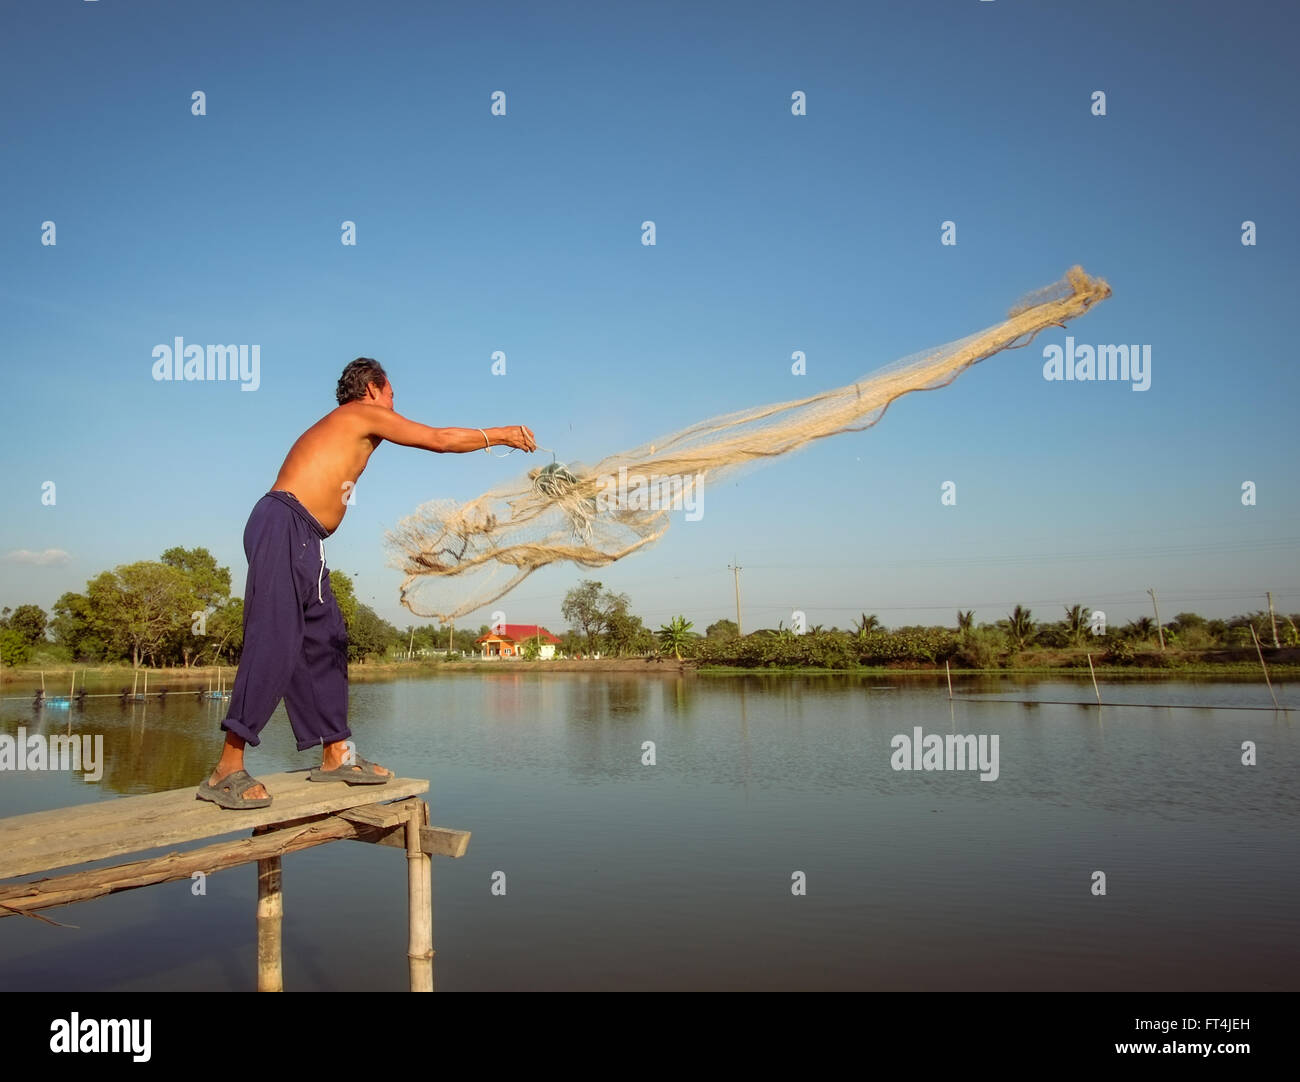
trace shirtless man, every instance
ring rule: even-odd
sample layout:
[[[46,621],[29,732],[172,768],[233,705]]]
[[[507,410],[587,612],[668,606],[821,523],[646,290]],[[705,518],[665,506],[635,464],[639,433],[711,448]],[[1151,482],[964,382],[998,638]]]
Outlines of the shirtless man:
[[[322,746],[322,766],[309,774],[312,781],[341,781],[350,784],[384,784],[394,773],[352,753],[347,718],[347,638],[345,625],[329,583],[323,541],[341,524],[353,486],[382,440],[441,453],[464,453],[499,444],[534,452],[537,444],[529,428],[432,428],[395,413],[393,388],[377,361],[361,357],[347,365],[337,386],[338,407],[306,431],[291,448],[270,491],[254,507],[243,536],[249,567],[244,603],[244,645],[227,716],[220,727],[227,733],[220,761],[195,796],[237,810],[269,806],[270,794],[244,770],[244,747],[259,744],[259,734],[282,697],[300,750]]]

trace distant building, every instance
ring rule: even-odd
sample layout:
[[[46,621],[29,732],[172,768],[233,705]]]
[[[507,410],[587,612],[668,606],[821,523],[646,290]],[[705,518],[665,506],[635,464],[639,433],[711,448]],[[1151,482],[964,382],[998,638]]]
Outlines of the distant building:
[[[521,657],[526,643],[531,639],[540,645],[539,659],[553,659],[560,640],[546,629],[538,625],[501,624],[476,640],[476,645],[480,646],[482,659]]]

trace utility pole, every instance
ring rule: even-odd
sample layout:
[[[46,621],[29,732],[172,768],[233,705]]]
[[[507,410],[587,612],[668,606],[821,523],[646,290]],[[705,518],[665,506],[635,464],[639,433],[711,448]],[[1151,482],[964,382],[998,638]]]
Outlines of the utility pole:
[[[1281,648],[1277,636],[1276,623],[1273,602],[1272,603],[1271,591],[1266,593],[1268,601],[1271,625],[1272,625],[1273,645],[1275,649]]]
[[[743,634],[741,620],[741,608],[739,584],[739,573],[743,568],[734,564],[727,567],[733,571],[735,583],[737,633],[740,638]]]
[[[1160,643],[1160,648],[1162,652],[1165,650],[1165,644],[1162,627],[1159,614],[1158,605],[1154,588],[1150,588],[1146,591],[1152,597]]]
[[[448,650],[448,654],[453,653],[454,619],[449,624],[448,633],[449,631]]]

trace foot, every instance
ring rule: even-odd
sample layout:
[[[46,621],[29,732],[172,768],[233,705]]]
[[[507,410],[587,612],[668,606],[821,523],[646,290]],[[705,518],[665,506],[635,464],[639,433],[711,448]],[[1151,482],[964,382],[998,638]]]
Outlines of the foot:
[[[219,763],[210,777],[209,784],[215,787],[226,777],[244,768],[242,762],[234,765]],[[260,782],[241,794],[248,799],[260,799],[270,796],[264,787]]]
[[[350,752],[355,755],[355,748],[349,748],[347,742],[340,742],[332,744],[323,745],[321,769],[330,771],[338,769],[344,765],[344,761]],[[386,777],[394,777],[393,772],[377,764],[371,764],[373,769],[370,773]],[[360,766],[354,764],[352,769],[359,773],[365,773]]]

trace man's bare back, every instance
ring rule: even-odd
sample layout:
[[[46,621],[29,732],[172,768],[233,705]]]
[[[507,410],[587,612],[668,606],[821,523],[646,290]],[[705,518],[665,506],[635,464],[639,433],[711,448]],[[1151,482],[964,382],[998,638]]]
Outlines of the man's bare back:
[[[345,513],[349,495],[375,449],[384,441],[441,453],[466,452],[486,447],[484,434],[492,445],[511,446],[530,452],[537,448],[532,432],[524,426],[480,430],[467,428],[435,428],[415,422],[396,413],[393,407],[393,389],[391,380],[381,392],[371,383],[366,397],[340,405],[302,434],[289,451],[272,488],[292,493],[330,534],[336,530]]]

